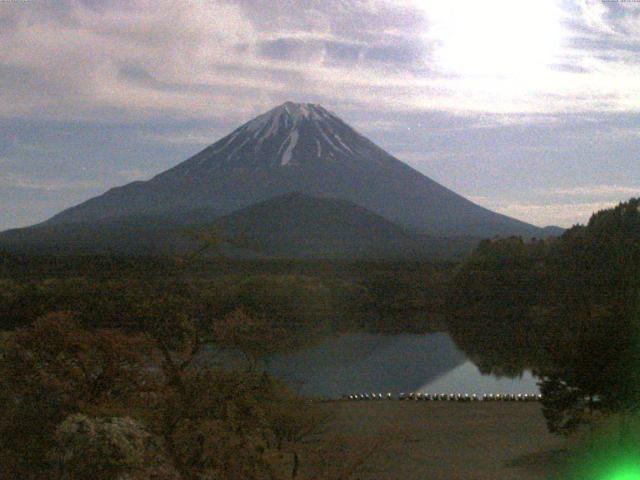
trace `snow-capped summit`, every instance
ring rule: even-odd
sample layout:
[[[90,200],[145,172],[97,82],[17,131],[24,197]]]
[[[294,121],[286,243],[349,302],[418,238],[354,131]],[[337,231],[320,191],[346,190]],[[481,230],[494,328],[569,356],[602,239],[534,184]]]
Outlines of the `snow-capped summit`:
[[[223,138],[187,160],[145,182],[135,182],[109,191],[102,195],[62,212],[49,220],[50,224],[80,222],[135,214],[176,213],[192,211],[204,207],[225,214],[270,198],[292,192],[298,192],[318,197],[331,197],[350,201],[405,227],[433,235],[461,235],[482,236],[505,235],[544,236],[541,229],[480,207],[432,180],[389,154],[356,131],[334,114],[317,104],[286,102],[244,124]]]
[[[336,117],[319,104],[305,103],[297,103],[288,101],[283,104],[278,106],[254,119],[246,124],[249,128],[253,128],[257,129],[263,127],[268,122],[277,121],[280,117],[284,116],[290,124],[296,125],[305,120],[320,120],[324,117],[332,116]]]
[[[286,102],[246,123],[193,158],[168,171],[166,175],[188,176],[203,171],[213,171],[226,165],[233,165],[239,168],[293,167],[311,163],[344,161],[349,162],[359,162],[364,158],[375,159],[380,156],[380,149],[357,132],[335,115],[318,104]]]

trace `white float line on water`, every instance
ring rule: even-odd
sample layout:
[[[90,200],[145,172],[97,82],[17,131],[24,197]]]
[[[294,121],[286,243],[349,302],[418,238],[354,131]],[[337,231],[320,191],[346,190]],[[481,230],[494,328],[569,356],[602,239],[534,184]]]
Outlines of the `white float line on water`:
[[[491,401],[526,402],[539,401],[543,398],[541,394],[513,394],[501,393],[477,395],[478,394],[442,393],[401,393],[397,395],[390,393],[360,393],[358,394],[346,394],[341,397],[342,400],[349,401],[399,400],[404,401],[444,401],[467,402],[486,402]]]

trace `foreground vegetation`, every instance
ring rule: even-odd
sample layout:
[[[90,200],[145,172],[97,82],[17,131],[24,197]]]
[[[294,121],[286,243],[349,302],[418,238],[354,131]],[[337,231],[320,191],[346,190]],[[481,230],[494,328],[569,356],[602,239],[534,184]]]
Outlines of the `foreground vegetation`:
[[[370,454],[369,446],[349,450],[339,447],[342,440],[323,433],[327,419],[316,403],[298,396],[259,368],[261,356],[290,350],[332,334],[350,331],[394,332],[435,330],[443,323],[444,287],[451,270],[449,265],[333,262],[188,262],[170,259],[89,257],[73,258],[4,256],[1,263],[0,319],[3,333],[0,343],[0,478],[43,479],[121,479],[282,478],[348,478]],[[205,350],[213,344],[245,353],[241,359],[213,362]]]
[[[232,365],[199,364],[198,355],[209,341],[241,338],[246,342],[244,335],[265,331],[259,321],[244,314],[233,317],[225,328],[197,326],[183,318],[181,322],[155,317],[146,334],[126,334],[120,331],[84,328],[69,314],[51,314],[6,336],[0,358],[0,478],[41,479],[219,479],[350,478],[348,473],[370,455],[369,448],[349,450],[338,448],[340,439],[324,432],[326,415],[314,401],[297,397],[282,384],[256,368],[255,357],[250,356]],[[257,340],[246,350],[257,352]]]

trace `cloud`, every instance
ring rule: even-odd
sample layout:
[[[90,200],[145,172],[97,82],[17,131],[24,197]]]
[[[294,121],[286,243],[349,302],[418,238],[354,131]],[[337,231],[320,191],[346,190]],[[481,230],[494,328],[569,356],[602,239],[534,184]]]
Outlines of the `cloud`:
[[[7,172],[0,173],[0,187],[25,189],[32,190],[57,191],[71,190],[80,191],[93,190],[104,186],[102,182],[91,180],[72,180],[64,178],[35,178],[31,176]]]
[[[554,225],[564,227],[569,227],[579,223],[586,224],[593,213],[608,208],[614,207],[619,202],[578,202],[576,203],[554,203],[548,204],[526,203],[513,203],[495,207],[495,211],[512,217],[519,218],[540,226]]]
[[[148,142],[168,144],[171,145],[186,145],[205,146],[214,143],[217,139],[221,138],[223,134],[228,132],[221,130],[213,131],[210,129],[205,130],[185,131],[176,131],[164,133],[147,133],[142,136],[143,140]]]
[[[568,227],[578,223],[586,223],[592,214],[600,210],[612,207],[630,198],[640,196],[640,186],[631,186],[604,184],[536,189],[532,199],[524,201],[513,197],[499,198],[492,198],[481,195],[469,197],[472,201],[498,212],[542,226],[549,225],[556,225]]]
[[[484,114],[479,114],[473,117],[473,123],[465,128],[490,128],[528,125],[527,126],[544,124],[549,125],[559,123],[561,119],[557,115],[534,113],[515,113],[497,114],[488,113]]]
[[[470,196],[469,199],[476,203],[499,213],[540,226],[548,226],[553,225],[567,228],[577,224],[586,224],[593,213],[617,205],[618,201],[549,201],[545,202],[540,200],[534,201],[520,201],[511,198],[500,199],[490,198],[486,196]]]
[[[122,178],[122,180],[128,183],[134,181],[148,180],[155,173],[144,170],[136,168],[131,168],[133,169],[128,169],[120,170],[116,173]]]
[[[603,184],[603,185],[580,186],[564,188],[541,189],[537,189],[537,192],[544,195],[562,196],[577,197],[585,196],[594,197],[609,197],[622,198],[634,196],[640,196],[640,186],[628,186]]]
[[[159,117],[214,119],[223,117],[246,118],[293,96],[348,108],[383,108],[400,111],[442,110],[462,114],[471,112],[516,113],[552,113],[572,111],[636,111],[640,109],[639,62],[637,58],[638,14],[628,7],[613,15],[614,7],[599,1],[581,1],[573,9],[561,10],[553,0],[541,2],[539,9],[566,20],[563,34],[567,40],[553,63],[531,75],[501,74],[476,76],[448,71],[446,54],[453,30],[441,26],[449,2],[413,0],[395,2],[379,0],[344,2],[336,0],[291,2],[275,0],[266,8],[255,0],[196,2],[111,1],[95,5],[70,0],[59,2],[4,2],[0,4],[0,43],[0,116],[131,121]],[[470,21],[495,21],[486,16],[473,18],[475,0],[459,0],[453,19],[469,16]],[[486,0],[478,12],[499,12],[509,4],[501,0]],[[503,50],[511,44],[535,51],[537,44],[517,38],[505,40]],[[506,32],[518,36],[518,29],[537,28],[534,15],[532,27],[516,24],[525,20],[519,14]],[[468,47],[485,40],[462,36]],[[479,25],[484,33],[496,26]],[[517,58],[533,58],[522,51]],[[601,58],[603,52],[617,56]]]

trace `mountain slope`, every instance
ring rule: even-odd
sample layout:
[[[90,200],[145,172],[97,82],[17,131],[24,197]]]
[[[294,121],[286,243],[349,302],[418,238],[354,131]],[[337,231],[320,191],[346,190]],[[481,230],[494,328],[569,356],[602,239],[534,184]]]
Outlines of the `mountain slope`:
[[[268,254],[291,257],[322,257],[326,258],[373,257],[412,257],[425,255],[425,247],[418,237],[410,234],[391,222],[363,208],[344,200],[316,198],[299,193],[292,193],[276,197],[245,208],[221,218],[213,223],[213,228],[221,232],[225,238],[234,239],[249,248]]]
[[[245,124],[220,140],[189,159],[145,182],[135,182],[114,189],[55,216],[46,223],[55,224],[94,221],[98,219],[170,211],[188,211],[205,207],[228,213],[271,197],[296,191],[316,196],[349,200],[409,229],[438,236],[460,235],[485,236],[518,234],[528,236],[543,236],[542,230],[526,223],[492,212],[469,201],[432,180],[385,152],[334,115],[318,105],[287,102]]]
[[[480,239],[467,237],[454,239],[433,238],[408,232],[380,216],[345,200],[313,197],[299,193],[291,193],[275,197],[218,218],[214,211],[203,209],[178,215],[170,214],[128,216],[87,222],[42,225],[0,233],[0,251],[27,253],[71,254],[186,255],[198,249],[199,244],[191,239],[194,231],[213,231],[225,240],[220,250],[225,255],[235,257],[338,258],[361,259],[385,258],[405,259],[450,258],[468,254]]]
[[[216,211],[209,209],[201,209],[182,213],[178,215],[171,212],[153,215],[130,215],[113,218],[106,218],[85,222],[50,224],[43,224],[0,232],[0,250],[16,253],[66,255],[83,254],[148,255],[181,254],[194,250],[196,246],[186,233],[190,228],[209,224],[219,217]]]

